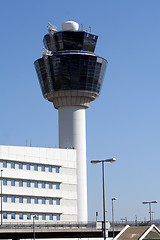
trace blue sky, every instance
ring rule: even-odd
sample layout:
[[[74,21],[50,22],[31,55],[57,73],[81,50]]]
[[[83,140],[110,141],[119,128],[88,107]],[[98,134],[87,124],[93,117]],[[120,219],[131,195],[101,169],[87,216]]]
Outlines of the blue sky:
[[[107,218],[111,220],[111,197],[119,198],[115,203],[115,221],[127,217],[128,220],[134,220],[136,215],[139,220],[149,219],[148,209],[146,205],[142,205],[142,201],[158,200],[159,202],[153,206],[154,218],[160,218],[160,196],[159,188],[160,174],[160,95],[160,6],[160,0],[123,0],[79,1],[27,0],[0,0],[0,22],[1,34],[0,43],[1,47],[0,56],[0,74],[1,78],[0,101],[1,118],[0,123],[0,145],[28,145],[44,147],[58,147],[58,112],[53,108],[52,104],[43,99],[33,63],[36,59],[41,57],[43,35],[47,33],[48,21],[61,30],[61,24],[68,20],[75,20],[87,30],[91,26],[91,31],[99,36],[95,52],[109,61],[100,97],[94,102],[90,104],[90,108],[86,111],[87,133],[88,194],[89,220],[95,220],[95,212],[99,211],[99,219],[101,219],[102,201],[101,165],[90,165],[90,160],[115,157],[118,162],[111,164],[106,164],[106,200]]]

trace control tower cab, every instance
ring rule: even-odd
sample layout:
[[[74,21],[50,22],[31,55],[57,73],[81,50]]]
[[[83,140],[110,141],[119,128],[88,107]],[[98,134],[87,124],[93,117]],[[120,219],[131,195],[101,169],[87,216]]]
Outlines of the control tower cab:
[[[55,108],[58,109],[59,115],[59,148],[72,148],[76,149],[77,159],[77,177],[78,205],[77,207],[78,221],[87,221],[87,186],[86,163],[86,137],[85,114],[85,109],[89,107],[89,103],[99,96],[107,63],[105,59],[99,56],[94,53],[98,36],[86,31],[79,31],[79,24],[72,21],[68,21],[62,24],[62,31],[57,31],[56,27],[50,24],[48,28],[49,33],[45,35],[43,40],[45,48],[43,52],[43,57],[35,61],[35,66],[38,77],[43,95],[48,101],[53,102]]]

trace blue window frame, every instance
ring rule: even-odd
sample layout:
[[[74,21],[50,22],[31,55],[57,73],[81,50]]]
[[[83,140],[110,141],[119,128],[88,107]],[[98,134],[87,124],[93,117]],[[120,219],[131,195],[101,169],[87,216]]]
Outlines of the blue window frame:
[[[60,189],[60,183],[56,183],[56,189]]]
[[[3,179],[3,185],[6,186],[7,184],[7,179]]]
[[[30,204],[31,202],[31,197],[29,196],[27,196],[27,204]]]
[[[45,188],[45,182],[42,182],[42,188]]]
[[[15,180],[13,179],[11,179],[11,186],[15,186]]]
[[[13,211],[11,214],[11,219],[15,219],[15,213]]]
[[[38,204],[38,198],[36,196],[34,199],[34,203],[37,204]]]
[[[29,213],[27,213],[27,220],[30,220],[31,218],[31,214]]]
[[[46,203],[46,199],[44,198],[42,198],[42,204],[45,204]]]
[[[56,173],[60,173],[59,172],[60,167],[57,166],[55,167]]]
[[[30,180],[27,180],[27,187],[30,187],[31,185],[31,184]]]
[[[15,166],[15,162],[12,161],[11,164],[11,168],[13,168],[14,170]]]
[[[41,165],[41,171],[44,172],[45,172],[45,165]]]
[[[19,187],[23,187],[23,180],[19,180]]]
[[[34,188],[38,188],[38,182],[36,180],[34,183]]]
[[[19,198],[19,203],[23,203],[23,197],[21,195]]]
[[[30,164],[28,162],[26,165],[26,170],[30,170]]]
[[[42,216],[42,220],[46,220],[46,214],[43,213]]]
[[[60,199],[56,199],[56,205],[60,205]]]
[[[49,214],[49,220],[53,220],[53,214]]]
[[[3,219],[7,219],[7,212],[4,212],[3,215]]]
[[[19,219],[22,220],[23,220],[23,213],[19,213]]]
[[[52,189],[53,187],[53,185],[50,181],[49,183],[49,189]]]
[[[23,163],[21,162],[19,162],[19,169],[23,169]]]
[[[3,160],[3,168],[7,168],[7,161]]]
[[[56,220],[59,221],[60,219],[60,214],[56,214]]]
[[[38,171],[38,165],[36,164],[34,164],[34,171]]]
[[[49,205],[52,205],[53,203],[53,199],[51,198],[49,198]]]
[[[3,197],[3,202],[7,202],[7,196],[5,194]]]
[[[51,172],[52,172],[52,166],[48,166],[48,171]]]
[[[11,202],[14,203],[15,203],[15,196],[11,196]]]

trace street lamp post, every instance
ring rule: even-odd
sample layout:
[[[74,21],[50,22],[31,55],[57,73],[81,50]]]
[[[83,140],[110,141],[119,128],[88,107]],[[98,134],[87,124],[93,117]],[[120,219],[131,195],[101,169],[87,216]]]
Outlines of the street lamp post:
[[[2,174],[3,170],[1,168],[1,226],[2,224],[2,218],[3,220],[2,215]]]
[[[156,201],[151,201],[145,202],[147,201],[141,203],[144,204],[149,204],[149,208],[150,220],[150,226],[152,223],[152,218],[151,205],[153,203],[158,203],[158,201],[154,200]]]
[[[113,236],[113,240],[114,238],[114,204],[113,203],[116,199],[117,201],[117,198],[113,198],[111,199],[112,201],[112,226]]]
[[[110,158],[112,159],[100,160],[92,160],[91,163],[93,164],[102,163],[102,174],[103,190],[103,230],[104,240],[106,240],[106,220],[105,211],[106,213],[105,206],[105,187],[104,172],[104,163],[107,162],[111,162],[109,163],[114,162],[117,160],[114,158]]]
[[[35,214],[33,217],[33,240],[35,240],[35,218],[37,218],[37,216]]]

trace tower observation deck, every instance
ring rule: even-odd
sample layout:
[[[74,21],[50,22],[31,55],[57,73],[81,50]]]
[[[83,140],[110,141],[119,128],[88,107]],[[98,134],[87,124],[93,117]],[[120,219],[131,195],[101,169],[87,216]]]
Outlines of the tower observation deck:
[[[43,52],[43,57],[35,61],[35,66],[38,77],[43,95],[48,101],[53,102],[55,108],[58,109],[59,117],[59,148],[75,148],[77,155],[77,194],[78,202],[77,211],[78,221],[87,221],[87,185],[86,162],[86,137],[85,114],[85,109],[89,107],[89,103],[99,96],[107,63],[105,59],[99,56],[94,53],[98,36],[86,31],[78,31],[79,24],[73,21],[69,21],[62,24],[62,31],[57,31],[54,26],[50,25],[48,29],[49,33],[45,35],[43,40],[45,48]]]

